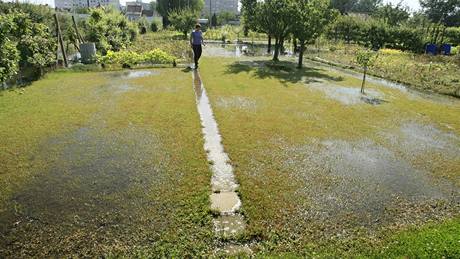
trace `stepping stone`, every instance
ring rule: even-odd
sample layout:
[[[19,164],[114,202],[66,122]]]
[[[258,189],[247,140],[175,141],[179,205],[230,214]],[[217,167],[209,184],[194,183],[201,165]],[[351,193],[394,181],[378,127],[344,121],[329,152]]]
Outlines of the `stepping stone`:
[[[223,215],[226,214],[230,214],[235,212],[240,208],[241,204],[241,202],[236,192],[221,192],[219,193],[215,193],[211,194],[210,198],[211,202],[211,209],[219,212]]]
[[[215,231],[218,235],[225,236],[225,237],[234,236],[243,232],[246,226],[245,221],[245,220],[243,216],[239,214],[235,214],[233,215],[222,215],[218,217],[213,220]]]

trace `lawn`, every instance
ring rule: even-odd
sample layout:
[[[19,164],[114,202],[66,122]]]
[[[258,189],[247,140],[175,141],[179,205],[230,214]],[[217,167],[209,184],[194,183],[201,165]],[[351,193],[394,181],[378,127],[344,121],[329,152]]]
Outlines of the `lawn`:
[[[262,60],[223,58],[216,59],[206,58],[201,67],[201,77],[208,92],[225,147],[234,166],[243,205],[242,211],[247,218],[248,226],[243,242],[256,242],[252,250],[263,255],[320,256],[344,257],[353,256],[425,256],[429,254],[435,257],[458,255],[459,230],[460,144],[460,103],[454,98],[438,98],[368,83],[366,99],[361,99],[359,93],[360,80],[343,73],[334,72],[308,64],[305,69],[297,71],[292,63],[284,62],[276,64]]]
[[[155,70],[115,72],[55,72],[27,87],[0,93],[0,186],[0,258],[34,257],[165,256],[169,257],[198,256],[210,253],[213,247],[212,217],[209,212],[210,172],[203,147],[199,117],[195,105],[195,98],[192,88],[191,75],[178,69],[159,69]]]

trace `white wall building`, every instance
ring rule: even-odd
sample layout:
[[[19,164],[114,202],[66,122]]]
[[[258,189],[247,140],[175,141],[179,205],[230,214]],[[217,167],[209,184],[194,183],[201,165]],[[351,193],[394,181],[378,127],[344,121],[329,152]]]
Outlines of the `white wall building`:
[[[214,13],[218,14],[222,12],[228,12],[236,14],[238,14],[238,0],[205,0],[205,3],[202,12],[205,14]]]
[[[59,9],[63,9],[72,10],[70,9],[89,7],[107,6],[111,5],[118,9],[120,8],[120,4],[119,0],[54,0],[55,2],[55,7]]]

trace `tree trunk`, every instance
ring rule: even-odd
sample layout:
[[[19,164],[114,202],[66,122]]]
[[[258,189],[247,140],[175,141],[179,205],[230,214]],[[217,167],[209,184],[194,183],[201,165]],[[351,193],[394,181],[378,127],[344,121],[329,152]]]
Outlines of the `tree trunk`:
[[[303,40],[299,40],[300,45],[300,49],[299,54],[298,64],[297,68],[300,69],[302,68],[303,62],[303,56],[305,49],[305,41]]]
[[[293,41],[293,53],[295,56],[297,49],[297,40],[294,36]]]
[[[165,28],[169,26],[170,22],[167,16],[163,16],[162,19],[163,28]]]
[[[279,57],[280,45],[280,41],[276,36],[275,39],[275,49],[273,57],[273,61],[279,61]]]
[[[282,55],[283,55],[285,51],[284,44],[284,38],[280,38],[279,43],[279,50],[281,54]]]
[[[268,46],[267,53],[271,53],[271,49],[272,43],[271,35],[268,35]]]
[[[366,93],[364,91],[366,76],[367,72],[367,67],[364,67],[363,79],[361,89],[360,93],[361,92],[362,94]]]

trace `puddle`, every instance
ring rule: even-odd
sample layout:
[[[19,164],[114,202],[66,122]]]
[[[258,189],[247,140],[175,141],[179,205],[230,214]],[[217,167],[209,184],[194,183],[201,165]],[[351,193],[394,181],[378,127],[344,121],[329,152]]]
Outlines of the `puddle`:
[[[145,70],[128,70],[130,71],[112,72],[107,73],[109,77],[112,77],[126,79],[133,79],[147,77],[155,75],[159,75],[159,72],[157,71]]]
[[[440,157],[452,159],[460,159],[460,138],[452,132],[446,132],[442,131],[433,125],[426,125],[415,122],[406,122],[397,129],[391,131],[383,132],[382,136],[389,140],[391,144],[404,152],[404,153],[413,155],[430,154],[436,153],[441,155]]]
[[[216,57],[233,57],[256,56],[266,56],[271,54],[267,54],[267,49],[266,45],[260,44],[262,45],[242,44],[222,44],[210,43],[205,46],[203,50],[203,55],[207,56]]]
[[[40,159],[47,162],[47,168],[35,177],[31,178],[27,184],[16,192],[0,216],[0,254],[24,254],[30,252],[46,257],[56,253],[64,254],[83,251],[101,251],[117,242],[130,246],[146,242],[143,237],[159,233],[168,226],[167,213],[162,213],[162,202],[157,200],[153,194],[171,184],[164,170],[159,154],[162,154],[160,141],[157,137],[138,128],[129,126],[125,128],[114,130],[107,130],[100,128],[85,127],[65,135],[55,137],[42,144]],[[2,251],[1,247],[8,247],[7,251]],[[67,251],[58,250],[59,246]]]
[[[243,216],[237,214],[235,215],[222,215],[215,219],[214,221],[214,225],[216,233],[220,236],[233,236],[239,233],[243,232],[246,226],[245,220]]]
[[[434,93],[426,93],[412,89],[403,84],[380,78],[369,75],[367,75],[366,81],[389,88],[398,90],[402,92],[407,94],[409,98],[414,99],[422,99],[429,100],[444,104],[454,104],[458,103],[458,99],[454,97],[447,96]],[[347,69],[321,63],[317,61],[305,60],[305,62],[317,67],[323,67],[335,72],[339,73],[343,73],[353,77],[357,79],[362,80],[363,75],[361,73]]]
[[[352,142],[341,140],[332,140],[322,141],[312,140],[310,144],[304,146],[290,147],[285,147],[285,159],[283,168],[288,171],[293,180],[302,182],[302,187],[295,192],[299,195],[299,201],[303,197],[307,199],[309,205],[300,208],[298,214],[305,220],[319,223],[328,221],[331,228],[337,227],[335,223],[340,224],[340,228],[345,229],[349,226],[361,226],[373,228],[382,224],[390,224],[396,222],[403,224],[423,219],[449,214],[460,209],[460,190],[451,182],[432,178],[428,172],[416,169],[408,162],[392,151],[369,140]]]
[[[213,174],[211,184],[214,192],[231,192],[236,190],[238,186],[234,177],[233,170],[228,157],[224,150],[220,133],[219,134],[217,123],[214,118],[210,103],[205,90],[203,86],[199,75],[197,71],[194,71],[194,88],[197,100],[197,106],[203,128],[202,129],[205,142],[204,147],[208,155],[208,159],[211,163]]]
[[[341,85],[334,84],[322,79],[316,79],[317,81],[308,83],[309,87],[322,92],[329,98],[337,101],[345,105],[352,105],[361,104],[365,103],[373,105],[377,105],[385,102],[383,99],[384,95],[376,90],[372,89],[366,89],[364,94],[361,93],[359,88],[340,86]]]
[[[213,192],[210,196],[211,205],[211,209],[218,212],[219,216],[214,220],[215,232],[217,236],[234,236],[244,231],[245,225],[243,216],[238,213],[241,206],[241,201],[236,191],[238,187],[228,155],[225,153],[217,123],[214,118],[211,106],[205,89],[201,81],[199,73],[195,70],[193,73],[194,89],[196,96],[198,111],[200,115],[204,140],[205,140],[204,147],[207,153],[208,159],[210,161],[213,174],[211,181],[211,185]]]
[[[236,96],[232,97],[219,97],[216,103],[217,106],[222,108],[229,109],[240,109],[250,111],[255,111],[257,106],[255,100],[250,99],[250,98],[239,96]]]
[[[235,212],[239,210],[241,206],[241,202],[236,192],[218,192],[220,193],[215,193],[211,194],[210,198],[211,202],[211,209],[214,210],[219,211],[221,214],[226,215],[230,215]]]

